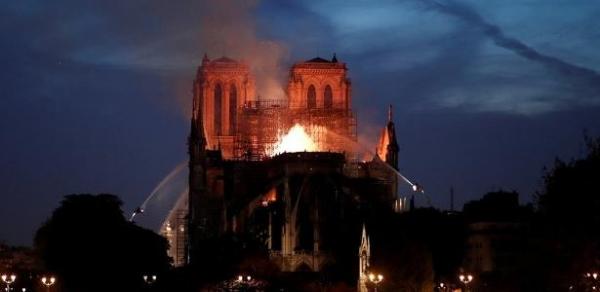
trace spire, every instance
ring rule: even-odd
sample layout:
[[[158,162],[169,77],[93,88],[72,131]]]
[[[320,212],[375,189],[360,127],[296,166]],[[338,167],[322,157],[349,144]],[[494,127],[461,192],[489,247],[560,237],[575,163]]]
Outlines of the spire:
[[[366,231],[366,227],[364,223],[363,225],[362,232],[361,240],[361,244],[365,243],[367,239]]]
[[[370,240],[367,234],[365,224],[363,224],[361,239],[361,243],[359,249],[359,256],[363,255],[363,252],[368,258],[370,255]]]
[[[390,103],[388,110],[388,121],[385,127],[382,129],[376,151],[377,156],[382,160],[387,163],[395,169],[398,169],[398,156],[399,148],[396,136],[395,126],[393,120],[393,108]]]
[[[205,52],[202,60],[202,63],[203,65],[209,62],[210,61],[206,53]]]
[[[367,234],[365,224],[363,223],[361,242],[359,249],[359,271],[358,288],[358,292],[368,292],[367,284],[368,280],[367,274],[370,264],[370,240]]]
[[[336,55],[336,54],[334,51],[333,57],[331,61],[331,62],[336,63],[338,62]]]

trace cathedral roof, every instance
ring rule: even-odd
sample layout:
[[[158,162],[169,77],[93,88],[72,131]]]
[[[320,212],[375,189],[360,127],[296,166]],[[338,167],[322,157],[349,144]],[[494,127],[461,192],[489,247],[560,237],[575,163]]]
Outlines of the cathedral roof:
[[[225,56],[215,59],[210,60],[206,54],[205,54],[202,60],[202,64],[199,68],[199,72],[207,70],[237,70],[248,71],[249,69],[247,65],[242,61],[238,61],[234,59]]]
[[[232,63],[238,63],[237,61],[227,57],[224,56],[214,60],[213,62],[217,62]]]
[[[332,63],[332,61],[328,60],[318,57],[305,61],[308,63]]]

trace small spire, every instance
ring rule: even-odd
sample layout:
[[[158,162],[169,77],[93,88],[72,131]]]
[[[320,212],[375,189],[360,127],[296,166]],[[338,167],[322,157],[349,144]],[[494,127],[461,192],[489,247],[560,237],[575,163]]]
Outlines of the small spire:
[[[336,55],[336,54],[334,51],[333,57],[331,61],[335,63],[339,62],[338,61]]]
[[[388,122],[392,122],[393,113],[392,112],[392,104],[389,105],[388,114]]]
[[[202,63],[206,63],[210,61],[208,57],[206,52],[205,51],[202,61]]]
[[[362,234],[361,239],[365,240],[367,239],[366,228],[365,224],[363,222]]]

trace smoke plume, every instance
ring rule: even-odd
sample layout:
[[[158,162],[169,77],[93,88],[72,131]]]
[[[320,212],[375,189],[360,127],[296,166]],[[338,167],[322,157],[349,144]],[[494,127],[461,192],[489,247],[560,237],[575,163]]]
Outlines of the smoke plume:
[[[466,5],[450,0],[442,3],[434,0],[421,0],[425,5],[442,13],[456,17],[467,23],[477,27],[498,46],[511,51],[520,56],[529,60],[542,64],[547,68],[558,74],[574,85],[587,87],[591,96],[596,96],[600,95],[600,73],[591,69],[569,63],[561,59],[541,53],[517,39],[505,35],[502,29],[497,26],[490,23],[474,10]]]
[[[285,45],[277,41],[262,39],[257,36],[253,14],[258,1],[228,0],[211,0],[206,3],[205,8],[201,13],[201,26],[200,35],[201,47],[213,58],[225,55],[235,59],[241,59],[249,65],[256,79],[257,93],[264,99],[276,99],[283,98],[285,94],[281,85],[285,74],[280,66],[282,59],[286,56],[288,51]]]

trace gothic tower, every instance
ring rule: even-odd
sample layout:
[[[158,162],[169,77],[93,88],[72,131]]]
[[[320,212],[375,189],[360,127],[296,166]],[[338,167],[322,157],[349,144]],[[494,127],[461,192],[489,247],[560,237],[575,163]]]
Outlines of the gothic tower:
[[[352,141],[356,141],[356,122],[351,106],[351,82],[347,75],[348,70],[345,63],[339,61],[335,55],[329,60],[317,57],[304,62],[299,62],[293,65],[290,71],[287,89],[288,102],[291,115],[297,117],[292,122],[312,126],[318,126],[326,128],[329,134],[320,141],[329,150],[343,152],[350,156],[354,153],[352,147],[346,147],[353,145]]]
[[[332,60],[328,60],[317,57],[305,62],[297,63],[291,68],[287,91],[289,100],[290,108],[295,109],[301,108],[308,109],[342,109],[349,110],[351,105],[351,81],[346,77],[347,69],[345,63],[339,63],[335,55]]]
[[[189,193],[188,238],[189,242],[188,261],[193,262],[202,250],[199,243],[202,239],[217,235],[225,229],[223,220],[225,209],[224,197],[221,189],[208,186],[208,181],[214,181],[214,176],[219,176],[212,164],[223,157],[228,158],[233,157],[233,148],[234,138],[238,124],[238,112],[244,104],[254,100],[254,82],[250,75],[248,67],[244,64],[225,57],[211,61],[205,54],[193,85],[193,105],[190,134],[188,142],[189,159]]]
[[[203,122],[205,126],[206,141],[208,149],[221,149],[224,158],[233,158],[234,141],[239,122],[239,112],[242,107],[255,101],[255,83],[247,65],[241,62],[225,57],[211,60],[205,55],[197,72],[197,76],[194,82],[195,87],[194,100],[198,101],[203,110]]]

